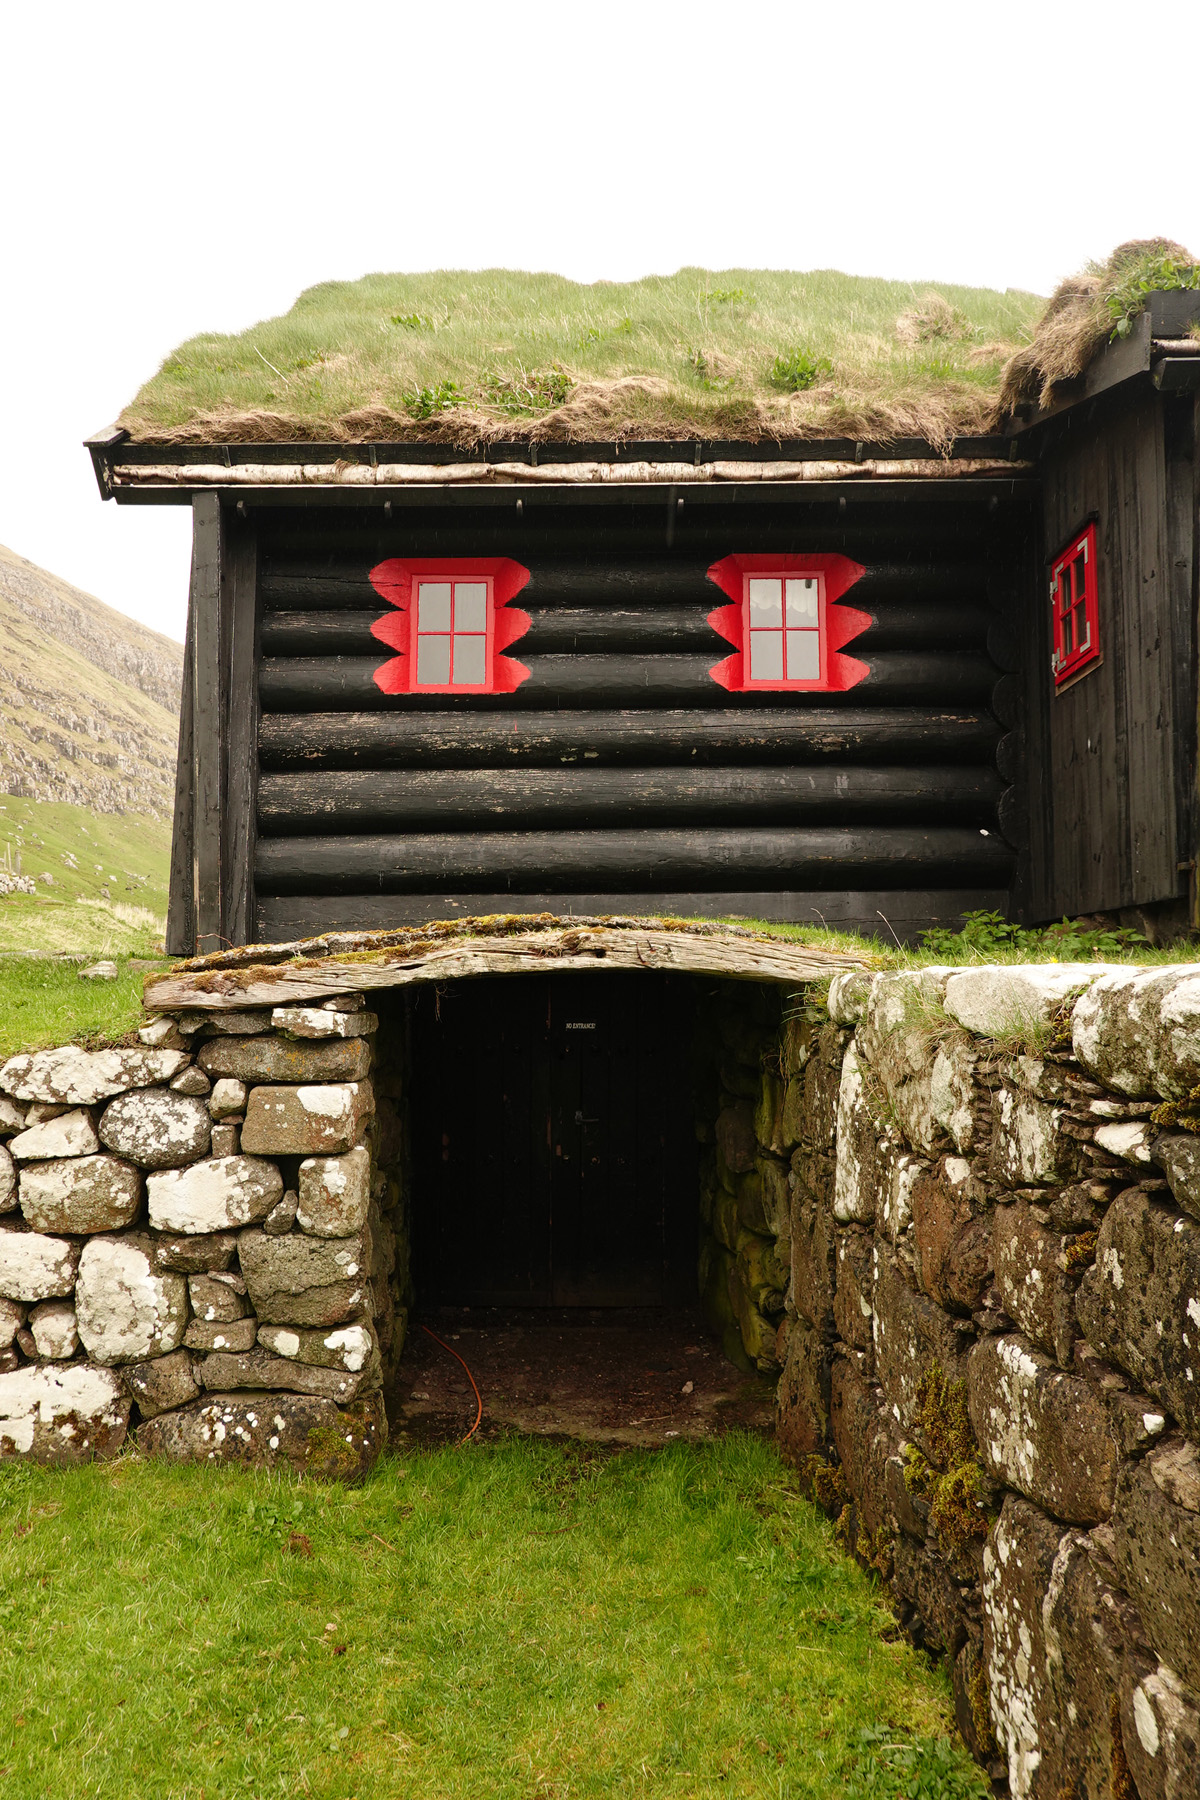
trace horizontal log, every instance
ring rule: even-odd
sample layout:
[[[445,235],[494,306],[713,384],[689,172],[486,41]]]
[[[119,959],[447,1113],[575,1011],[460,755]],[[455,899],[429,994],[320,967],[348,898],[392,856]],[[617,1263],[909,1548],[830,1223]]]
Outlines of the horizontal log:
[[[457,713],[517,708],[691,705],[698,708],[728,706],[728,693],[712,679],[710,671],[721,658],[714,655],[535,655],[517,645],[513,654],[531,670],[528,679],[511,695],[419,694],[392,696],[382,693],[374,678],[387,655],[363,657],[266,658],[260,663],[259,694],[264,712],[299,712],[336,710],[453,711]],[[966,652],[886,651],[872,657],[869,674],[855,687],[855,698],[903,703],[940,702],[961,705],[988,701],[999,674],[986,656]],[[805,696],[786,692],[745,694],[740,701],[744,707],[795,707],[813,703],[830,704],[830,695]]]
[[[740,889],[757,882],[842,889],[852,882],[1004,884],[1013,858],[1007,845],[997,836],[966,828],[752,828],[732,828],[490,833],[376,834],[261,838],[257,846],[256,876],[261,893],[411,892],[489,886],[518,891],[580,883],[620,890],[687,884]]]
[[[516,546],[497,550],[493,533],[487,543],[456,546],[462,555],[514,554],[527,563],[532,574],[522,603],[548,607],[629,609],[646,605],[667,607],[720,604],[721,596],[706,575],[711,558],[646,560],[633,556],[610,562],[542,562],[526,548],[523,558]],[[265,612],[320,610],[339,607],[368,608],[378,604],[378,595],[369,582],[370,552],[331,568],[293,561],[268,565],[259,581]],[[853,589],[855,605],[914,600],[945,608],[988,593],[989,569],[975,563],[951,564],[916,557],[912,562],[870,563]],[[380,550],[380,558],[405,552]]]
[[[894,888],[866,890],[794,891],[783,889],[706,892],[671,890],[617,894],[582,892],[514,894],[492,892],[389,895],[378,894],[261,896],[256,907],[257,942],[277,946],[319,933],[387,930],[399,926],[500,914],[555,914],[563,918],[609,917],[627,913],[683,918],[764,920],[824,927],[882,937],[886,941],[916,942],[931,925],[957,930],[969,911],[1008,911],[1008,894],[1005,888],[933,889]],[[237,988],[227,1004],[246,1004]]]
[[[330,768],[494,768],[517,765],[555,767],[574,762],[595,762],[598,766],[736,763],[811,763],[835,758],[867,763],[990,763],[1001,730],[986,711],[966,709],[796,707],[789,710],[629,711],[494,713],[320,713],[263,715],[259,732],[260,763],[264,771],[320,766]]]
[[[451,826],[456,830],[511,829],[599,824],[702,824],[740,820],[762,823],[917,819],[994,826],[1002,784],[993,768],[969,765],[924,767],[697,767],[640,769],[581,767],[542,769],[328,771],[262,775],[258,792],[258,826],[264,834],[341,833],[371,829],[410,830]]]
[[[702,604],[689,607],[548,607],[527,603],[532,623],[516,654],[596,652],[645,654],[697,651],[718,659],[729,651],[708,623],[708,613],[720,597],[711,590]],[[934,601],[880,602],[871,613],[872,623],[853,641],[853,653],[862,656],[882,650],[923,648],[935,651],[987,647],[996,616],[986,607],[967,603],[953,609]],[[381,650],[371,627],[388,612],[379,605],[368,609],[274,611],[263,616],[260,647],[264,657],[380,656]]]

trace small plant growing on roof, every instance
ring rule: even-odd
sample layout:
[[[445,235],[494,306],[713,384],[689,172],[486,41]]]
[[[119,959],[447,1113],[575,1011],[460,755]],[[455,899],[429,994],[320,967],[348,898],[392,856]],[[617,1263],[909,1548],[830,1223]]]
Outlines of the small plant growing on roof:
[[[432,332],[436,330],[436,324],[432,317],[414,312],[409,314],[401,314],[391,315],[390,321],[392,325],[398,326],[411,331],[419,331]]]
[[[791,392],[800,392],[810,389],[832,374],[832,364],[828,358],[816,355],[802,347],[776,356],[771,367],[769,379],[775,387]]]
[[[936,291],[930,290],[921,296],[912,307],[901,314],[896,323],[896,336],[901,342],[914,345],[920,343],[961,341],[974,335],[972,326],[964,313]]]
[[[454,381],[446,380],[435,385],[418,387],[405,402],[411,417],[418,421],[426,420],[440,413],[465,404],[469,397]]]
[[[1111,338],[1115,340],[1127,337],[1132,330],[1134,320],[1144,309],[1146,296],[1153,292],[1192,290],[1200,288],[1200,267],[1181,246],[1153,244],[1146,245],[1142,254],[1129,256],[1110,270],[1104,293],[1104,304],[1112,325]],[[1132,250],[1142,246],[1128,246]]]
[[[575,385],[571,377],[556,365],[549,369],[530,371],[521,368],[518,375],[489,374],[484,377],[483,388],[488,403],[500,411],[514,415],[529,414],[550,410],[562,405]]]

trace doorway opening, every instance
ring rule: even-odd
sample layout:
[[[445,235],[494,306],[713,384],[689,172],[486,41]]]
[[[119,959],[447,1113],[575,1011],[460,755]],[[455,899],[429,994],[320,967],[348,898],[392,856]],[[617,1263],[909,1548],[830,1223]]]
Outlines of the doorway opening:
[[[704,1436],[733,1425],[770,1426],[775,1307],[782,1316],[784,1286],[761,1215],[763,1186],[786,1190],[786,1162],[772,1182],[756,1174],[752,1090],[779,1049],[781,995],[770,987],[670,973],[602,970],[475,978],[413,988],[381,1011],[379,1075],[388,1127],[380,1165],[398,1197],[399,1259],[411,1320],[392,1391],[393,1429],[423,1437],[447,1437],[475,1415],[468,1378],[447,1348],[464,1358],[484,1389],[485,1429],[512,1428],[632,1444]]]

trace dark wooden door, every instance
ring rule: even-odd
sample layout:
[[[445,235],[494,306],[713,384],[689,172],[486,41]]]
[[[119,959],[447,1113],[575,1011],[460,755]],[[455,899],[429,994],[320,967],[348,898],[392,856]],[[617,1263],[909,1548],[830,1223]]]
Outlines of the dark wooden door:
[[[656,974],[597,974],[471,981],[418,997],[413,1040],[414,1276],[418,1302],[467,1305],[620,1306],[678,1303],[695,1296],[697,1181],[690,1075],[690,996],[687,984]]]

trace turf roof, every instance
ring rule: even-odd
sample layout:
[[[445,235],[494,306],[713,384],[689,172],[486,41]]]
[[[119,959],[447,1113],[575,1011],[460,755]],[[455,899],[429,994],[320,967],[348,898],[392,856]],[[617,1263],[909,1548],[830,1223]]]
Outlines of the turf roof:
[[[552,275],[506,271],[379,274],[307,289],[288,312],[237,335],[201,335],[178,347],[119,420],[137,440],[185,442],[542,439],[680,438],[925,438],[937,445],[994,428],[1002,368],[1029,341],[1045,302],[1030,293],[852,277],[834,271],[692,270],[630,283],[580,284]]]

